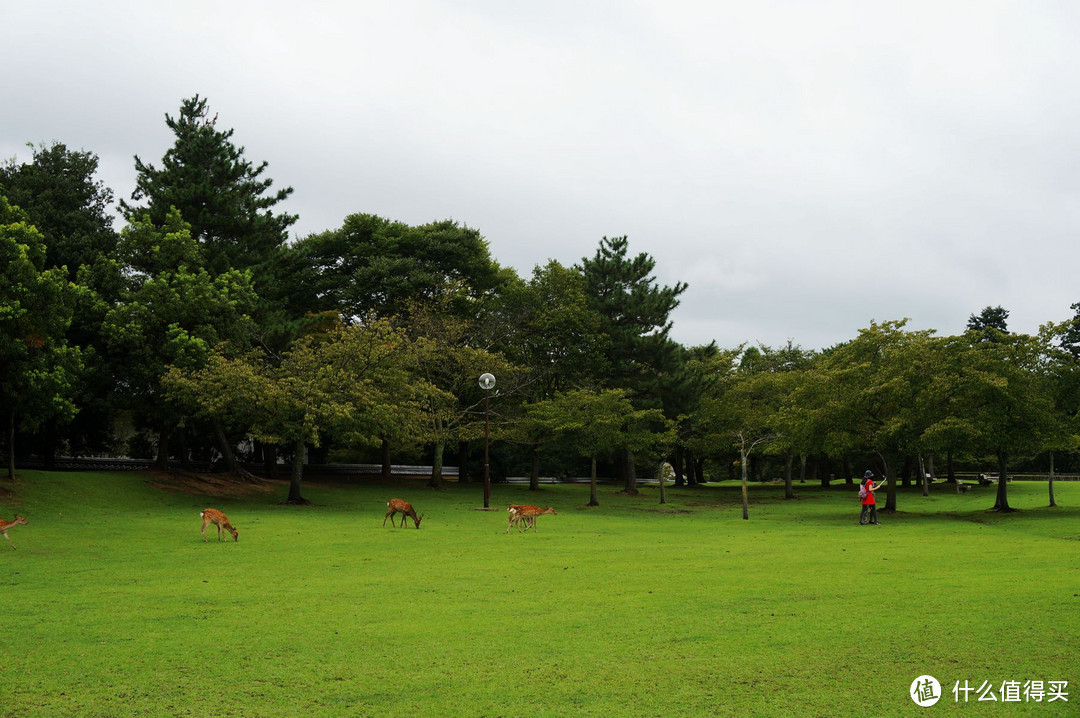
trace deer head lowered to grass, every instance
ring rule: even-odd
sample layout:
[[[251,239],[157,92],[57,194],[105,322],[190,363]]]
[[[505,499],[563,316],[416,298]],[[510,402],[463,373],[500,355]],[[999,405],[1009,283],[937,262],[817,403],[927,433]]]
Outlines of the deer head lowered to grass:
[[[404,526],[406,521],[406,517],[411,517],[417,530],[424,515],[418,516],[410,503],[400,499],[391,499],[387,504],[388,509],[384,517],[383,527],[387,521],[385,519],[390,518],[392,526],[395,526],[393,516],[398,513],[402,514],[401,522],[400,526]]]
[[[212,523],[217,526],[218,534],[218,540],[223,542],[222,531],[223,528],[232,534],[234,541],[238,541],[238,530],[229,523],[229,518],[222,512],[213,508],[208,508],[199,514],[203,518],[202,529],[202,534],[204,542],[206,542],[205,531],[206,527]]]

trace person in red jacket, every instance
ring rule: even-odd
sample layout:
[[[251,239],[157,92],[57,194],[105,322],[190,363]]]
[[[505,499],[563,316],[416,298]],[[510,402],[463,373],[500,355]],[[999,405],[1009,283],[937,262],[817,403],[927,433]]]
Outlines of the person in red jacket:
[[[874,493],[881,485],[875,483],[873,479],[874,475],[872,471],[867,470],[864,475],[863,487],[865,490],[865,495],[862,501],[862,508],[859,523],[861,525],[867,525],[867,515],[869,511],[869,523],[875,525],[883,525],[877,520],[876,503]]]

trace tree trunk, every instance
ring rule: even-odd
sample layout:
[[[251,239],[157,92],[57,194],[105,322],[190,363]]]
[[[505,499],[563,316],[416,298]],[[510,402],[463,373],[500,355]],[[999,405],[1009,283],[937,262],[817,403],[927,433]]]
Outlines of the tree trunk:
[[[947,451],[947,480],[955,482],[956,478],[953,461],[953,456],[951,451]]]
[[[748,478],[747,457],[744,446],[740,446],[740,459],[741,477],[742,499],[742,518],[748,521]]]
[[[800,454],[800,483],[805,483],[806,478],[806,474],[807,458],[805,454]]]
[[[239,473],[239,468],[236,459],[220,418],[212,415],[211,420],[212,427],[218,444],[218,448],[221,453],[226,465],[226,470],[231,473]]]
[[[674,486],[681,487],[685,485],[684,474],[683,475],[685,454],[683,446],[679,445],[675,447],[673,459],[674,479]]]
[[[157,455],[155,463],[156,468],[162,471],[168,471],[169,449],[169,443],[171,432],[169,427],[162,427],[159,433],[157,451]]]
[[[305,442],[302,440],[297,440],[294,444],[294,454],[293,458],[288,497],[286,503],[292,504],[305,505],[311,503],[302,497],[301,492],[301,488],[305,455]]]
[[[895,512],[897,507],[896,488],[896,483],[891,471],[889,462],[885,455],[878,453],[883,469],[883,475],[886,481],[887,487],[887,495],[886,504],[882,511],[890,513]]]
[[[219,446],[219,448],[225,461],[227,470],[230,474],[246,481],[257,481],[257,477],[239,465],[236,459],[234,451],[225,431],[224,426],[219,417],[212,416],[211,421]]]
[[[190,432],[186,429],[180,429],[174,433],[171,443],[173,446],[177,446],[177,453],[179,457],[181,469],[187,471],[193,470],[187,438]]]
[[[444,442],[440,440],[435,442],[434,446],[433,455],[431,476],[427,486],[433,488],[442,488],[442,468],[443,462]]]
[[[1054,483],[1055,467],[1054,454],[1052,450],[1050,453],[1050,460],[1048,481],[1049,487],[1049,507],[1056,507],[1054,495]]]
[[[381,476],[384,481],[390,481],[392,475],[391,448],[389,438],[383,437],[381,441]]]
[[[623,492],[630,495],[636,495],[639,493],[636,485],[636,478],[633,454],[630,450],[625,448],[621,450],[622,454],[622,459],[621,466],[625,483]]]
[[[793,469],[794,455],[789,453],[786,458],[785,465],[785,499],[791,499],[795,498],[793,490]]]
[[[266,444],[261,444],[263,460],[264,474],[267,479],[274,479],[276,475],[276,446],[272,444]]]
[[[919,475],[922,485],[922,492],[924,497],[929,497],[929,481],[927,478],[927,474],[925,461],[921,452],[918,456],[918,467]]]
[[[693,486],[697,484],[694,464],[696,460],[692,451],[688,449],[685,449],[685,459],[687,486]]]
[[[705,462],[705,458],[695,459],[694,468],[695,481],[700,485],[705,483],[704,470]]]
[[[538,442],[529,447],[529,491],[540,491],[540,444]]]
[[[597,491],[597,457],[594,453],[591,458],[590,489],[590,499],[587,506],[599,506]]]
[[[998,487],[994,509],[1000,512],[1010,512],[1014,510],[1008,505],[1007,495],[1007,453],[1003,451],[997,451],[998,463]]]
[[[12,408],[9,413],[9,419],[7,443],[8,453],[8,479],[13,482],[15,479],[15,412]]]
[[[57,421],[55,417],[51,417],[45,424],[44,429],[44,445],[42,448],[43,469],[51,471],[55,468],[56,447],[58,442],[58,436]]]
[[[458,483],[467,483],[470,481],[469,468],[469,445],[467,441],[458,441]]]

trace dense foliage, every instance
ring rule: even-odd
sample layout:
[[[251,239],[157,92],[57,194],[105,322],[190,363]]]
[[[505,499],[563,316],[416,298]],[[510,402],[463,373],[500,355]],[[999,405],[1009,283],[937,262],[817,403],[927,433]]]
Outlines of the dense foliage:
[[[480,231],[448,220],[416,226],[360,212],[348,215],[337,229],[287,242],[295,216],[275,210],[293,189],[273,190],[266,163],[252,164],[198,95],[165,120],[176,139],[158,167],[135,157],[136,190],[119,204],[126,225],[117,233],[106,213],[113,193],[94,178],[98,157],[57,143],[33,149],[32,161],[0,166],[0,345],[9,467],[19,453],[155,455],[162,465],[214,458],[240,476],[260,460],[270,472],[281,458],[293,465],[291,500],[301,502],[302,467],[320,461],[422,460],[433,467],[431,483],[439,486],[445,451],[456,453],[460,481],[468,481],[484,436],[484,401],[494,399],[495,475],[529,471],[535,488],[539,474],[617,473],[633,494],[638,470],[650,476],[663,459],[672,463],[677,485],[740,476],[746,517],[749,482],[784,474],[786,497],[793,497],[793,475],[848,479],[870,466],[889,482],[885,509],[896,509],[898,482],[927,484],[934,465],[992,467],[1002,476],[1025,461],[1068,469],[1075,463],[1080,407],[1080,315],[1032,336],[1010,333],[1002,306],[971,315],[966,333],[949,337],[907,329],[903,319],[862,327],[851,340],[817,353],[796,346],[684,347],[670,338],[671,316],[687,284],[659,285],[652,256],[631,253],[628,237],[601,238],[595,253],[569,268],[552,260],[525,279],[495,261]],[[485,394],[475,381],[483,371],[497,375],[495,394]],[[1000,481],[995,508],[1009,510],[1007,482]]]

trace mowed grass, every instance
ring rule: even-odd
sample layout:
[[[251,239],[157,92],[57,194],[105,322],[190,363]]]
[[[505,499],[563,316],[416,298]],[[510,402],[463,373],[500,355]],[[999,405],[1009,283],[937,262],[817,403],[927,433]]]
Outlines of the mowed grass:
[[[418,716],[913,715],[922,710],[979,715],[1077,715],[1080,687],[1080,483],[1057,483],[1058,509],[1047,508],[1045,483],[1013,482],[1009,501],[1022,511],[1006,516],[989,513],[993,487],[958,495],[939,485],[927,499],[916,491],[900,495],[900,514],[882,516],[884,527],[856,526],[859,506],[853,492],[799,485],[797,500],[784,501],[779,486],[752,487],[750,521],[741,520],[737,484],[667,491],[669,503],[659,506],[655,486],[632,498],[602,488],[600,507],[586,508],[587,486],[493,487],[492,504],[531,503],[556,506],[558,516],[540,516],[536,532],[506,534],[506,512],[476,512],[483,495],[475,483],[435,492],[414,481],[305,487],[309,507],[279,505],[286,488],[238,501],[160,491],[135,474],[23,472],[14,487],[18,499],[0,498],[0,516],[22,513],[31,523],[10,530],[17,552],[0,543],[1,714],[36,716]],[[1001,703],[998,687],[1005,680],[1069,681],[1069,701]],[[202,542],[199,512],[208,505],[224,510],[241,533],[239,543]],[[426,515],[420,529],[381,526],[387,499],[404,497]],[[907,696],[911,682],[923,673],[938,677],[945,695],[934,708],[921,709]],[[990,680],[999,703],[956,703],[951,688],[964,680],[976,687]]]

